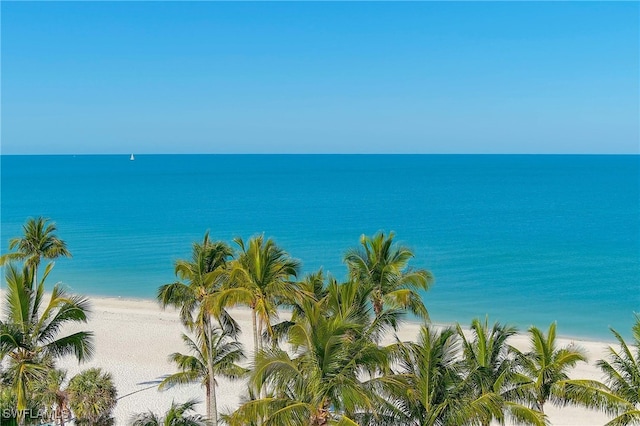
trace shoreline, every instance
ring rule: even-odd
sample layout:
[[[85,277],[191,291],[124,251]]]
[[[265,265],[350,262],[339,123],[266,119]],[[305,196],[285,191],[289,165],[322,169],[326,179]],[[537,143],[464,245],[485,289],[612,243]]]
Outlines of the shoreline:
[[[590,336],[583,336],[559,333],[556,335],[557,339],[570,341],[610,345],[614,346],[618,344],[611,332],[608,339]],[[118,301],[134,303],[148,303],[157,305],[160,310],[163,310],[155,299],[151,298],[127,296],[85,295],[90,301],[97,300],[101,300],[118,302]],[[434,322],[432,321],[428,323],[439,328],[443,328],[451,326],[455,327],[457,323],[443,322]],[[411,318],[402,319],[402,324],[411,324],[417,326],[422,325],[422,322]],[[517,328],[517,335],[521,335],[528,336],[527,329],[523,329]],[[538,326],[542,331],[546,331],[551,323]],[[628,330],[617,330],[625,338]],[[468,329],[468,324],[459,323],[464,330]],[[495,322],[489,317],[490,325]],[[2,295],[3,289],[0,287],[0,296]],[[235,310],[241,310],[245,308],[232,308]],[[280,312],[286,312],[286,309],[280,309]],[[483,320],[483,316],[474,317]],[[500,324],[514,325],[508,322],[504,323]],[[558,327],[561,328],[562,324],[558,322]],[[629,322],[629,329],[633,323]],[[173,308],[167,308],[168,311]]]
[[[196,398],[202,402],[196,408],[199,413],[205,413],[205,390],[198,384],[172,388],[161,392],[157,390],[157,384],[167,375],[177,371],[168,360],[169,353],[178,352],[187,353],[180,336],[185,330],[178,317],[178,311],[172,308],[162,309],[154,299],[88,296],[91,304],[91,312],[88,323],[65,328],[62,332],[67,333],[83,330],[94,331],[95,355],[91,361],[79,364],[69,356],[58,362],[58,367],[68,370],[67,379],[88,368],[98,367],[112,374],[120,399],[114,411],[117,426],[127,425],[133,413],[152,411],[161,416],[173,402],[183,402],[190,398]],[[560,408],[550,405],[544,408],[551,425],[574,426],[593,426],[605,424],[609,419],[603,413],[575,407]],[[589,362],[579,364],[570,373],[571,378],[601,379],[601,375],[593,363],[605,356],[610,343],[598,341],[589,341],[558,337],[558,346],[574,343],[585,349]],[[239,405],[246,384],[242,381],[233,382],[220,378],[217,390],[219,412],[224,413],[232,411]],[[253,344],[250,312],[249,308],[234,308],[229,311],[243,329],[238,341],[243,344],[247,358],[242,364],[247,365],[250,361]],[[421,323],[405,321],[395,334],[403,341],[416,340]],[[510,344],[522,350],[529,346],[529,336],[525,333],[520,332],[509,340]],[[432,324],[438,327],[445,327],[452,324]],[[385,343],[395,337],[391,335],[385,339]],[[4,294],[0,289],[0,298]]]

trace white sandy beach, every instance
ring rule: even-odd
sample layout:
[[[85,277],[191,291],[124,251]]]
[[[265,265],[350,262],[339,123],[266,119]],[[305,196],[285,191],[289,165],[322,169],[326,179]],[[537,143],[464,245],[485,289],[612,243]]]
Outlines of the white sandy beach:
[[[92,361],[79,365],[69,357],[58,365],[68,370],[68,378],[87,367],[99,367],[113,375],[120,399],[115,410],[117,425],[127,425],[132,414],[151,410],[159,414],[163,413],[173,401],[182,402],[190,398],[197,398],[204,401],[204,389],[197,385],[171,389],[161,392],[157,390],[157,384],[165,375],[175,372],[174,368],[167,360],[169,353],[186,351],[181,340],[183,328],[174,310],[163,311],[153,300],[129,300],[114,298],[98,298],[92,297],[92,313],[89,323],[81,328],[95,332],[96,354]],[[604,414],[577,408],[557,408],[550,406],[546,411],[553,425],[574,426],[603,425],[608,420]],[[587,350],[590,363],[581,365],[573,371],[572,377],[600,379],[601,375],[594,365],[595,360],[604,357],[607,344],[603,342],[573,341]],[[221,412],[233,410],[239,403],[245,383],[220,380],[218,390],[218,405]],[[249,353],[252,348],[251,326],[249,312],[245,309],[233,309],[232,314],[244,331],[240,339]],[[407,323],[400,329],[399,336],[402,340],[415,340],[419,328],[418,324]],[[518,335],[510,343],[521,349],[527,348],[528,342],[526,335]],[[200,413],[205,414],[205,402],[198,406]],[[561,339],[562,345],[570,343],[568,339]]]

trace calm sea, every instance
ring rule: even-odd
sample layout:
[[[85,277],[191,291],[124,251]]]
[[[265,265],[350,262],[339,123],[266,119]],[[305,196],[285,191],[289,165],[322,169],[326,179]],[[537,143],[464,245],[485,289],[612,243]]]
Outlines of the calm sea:
[[[629,336],[634,312],[640,312],[640,156],[312,155],[141,155],[131,162],[128,155],[106,156],[1,156],[1,240],[3,253],[11,237],[20,235],[25,218],[41,215],[54,219],[74,258],[57,262],[51,281],[62,281],[74,291],[95,295],[153,298],[159,285],[173,281],[173,261],[190,256],[191,244],[209,230],[213,238],[231,242],[233,237],[265,233],[303,263],[305,273],[321,268],[342,279],[347,272],[341,260],[346,249],[357,246],[361,234],[395,231],[397,240],[415,250],[414,266],[431,269],[437,282],[423,297],[434,321],[467,323],[473,318],[489,315],[490,321],[508,322],[524,329],[533,324],[546,328],[550,322],[557,321],[559,334],[595,338],[610,338],[609,325]]]

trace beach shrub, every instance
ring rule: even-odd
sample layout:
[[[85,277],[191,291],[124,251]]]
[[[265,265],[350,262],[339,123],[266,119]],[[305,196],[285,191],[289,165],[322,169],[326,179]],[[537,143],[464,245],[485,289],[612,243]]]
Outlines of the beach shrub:
[[[104,426],[113,424],[114,420],[111,416],[117,402],[117,391],[110,373],[104,372],[99,368],[91,368],[75,376],[71,379],[67,389],[69,402],[72,411],[75,416],[77,425],[83,425]]]

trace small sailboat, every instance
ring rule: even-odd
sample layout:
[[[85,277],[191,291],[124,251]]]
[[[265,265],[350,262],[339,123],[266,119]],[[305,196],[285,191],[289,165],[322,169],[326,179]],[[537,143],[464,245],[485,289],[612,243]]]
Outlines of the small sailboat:
[[[132,161],[136,160],[135,159],[134,154],[131,154],[130,159]]]

